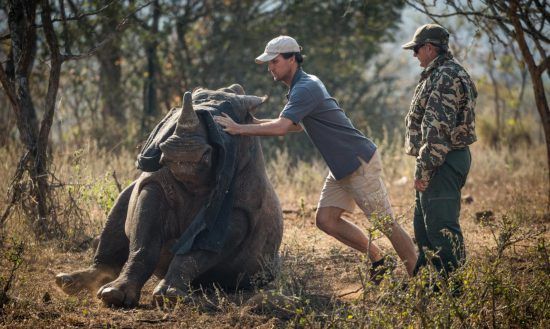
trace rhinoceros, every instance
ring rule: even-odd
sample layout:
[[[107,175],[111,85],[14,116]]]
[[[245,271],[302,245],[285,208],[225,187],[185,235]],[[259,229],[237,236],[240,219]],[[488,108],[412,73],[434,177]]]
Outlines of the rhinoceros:
[[[268,278],[278,264],[278,251],[282,238],[282,211],[276,194],[267,176],[261,147],[258,137],[229,136],[213,121],[212,116],[224,111],[240,122],[252,122],[252,113],[266,98],[244,94],[244,89],[237,84],[217,90],[197,89],[193,93],[185,92],[182,108],[174,108],[163,121],[166,127],[173,119],[175,128],[173,133],[160,144],[161,155],[158,171],[141,173],[139,178],[121,192],[107,217],[91,266],[85,269],[56,275],[56,283],[65,293],[74,294],[84,290],[97,291],[97,295],[107,306],[132,307],[138,305],[142,288],[153,274],[161,279],[153,292],[153,300],[161,302],[187,296],[190,285],[216,283],[223,287],[249,287],[256,277]]]

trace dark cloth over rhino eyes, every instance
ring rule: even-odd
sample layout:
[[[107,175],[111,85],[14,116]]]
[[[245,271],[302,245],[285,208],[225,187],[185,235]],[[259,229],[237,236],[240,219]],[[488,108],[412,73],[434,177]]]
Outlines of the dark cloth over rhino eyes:
[[[161,168],[160,160],[162,153],[159,145],[170,137],[175,132],[177,122],[182,108],[173,108],[155,127],[142,147],[140,152],[137,157],[136,163],[136,167],[141,170],[147,172],[155,172]],[[232,104],[228,101],[216,103],[209,103],[208,106],[194,105],[197,108],[202,108],[195,111],[203,124],[207,123],[204,115],[200,113],[206,110],[215,115],[223,112],[229,115],[234,121],[239,123],[240,121],[236,115],[234,114]],[[212,134],[212,127],[208,127],[208,133],[210,137]],[[213,128],[217,130],[217,126],[215,123]]]
[[[226,112],[234,121],[240,122],[234,113],[230,102],[222,102],[212,106],[196,106],[196,112],[201,122],[206,128],[209,142],[218,154],[215,172],[216,183],[215,187],[206,201],[189,226],[172,248],[172,253],[183,254],[191,250],[203,250],[215,252],[220,252],[226,240],[234,197],[233,184],[236,165],[236,157],[237,145],[234,137],[224,132],[212,117]],[[139,155],[136,164],[141,170],[145,165],[147,169],[161,168],[159,161],[162,154],[159,145],[174,133],[179,113],[178,109],[174,109],[156,126]]]

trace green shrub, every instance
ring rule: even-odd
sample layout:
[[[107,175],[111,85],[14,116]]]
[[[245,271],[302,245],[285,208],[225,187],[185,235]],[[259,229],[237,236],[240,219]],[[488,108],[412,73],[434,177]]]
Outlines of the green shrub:
[[[530,118],[522,121],[517,121],[511,118],[504,122],[498,130],[493,117],[487,116],[478,116],[476,119],[476,132],[481,142],[493,148],[497,148],[505,146],[513,150],[519,148],[531,146],[533,143],[532,132],[532,128],[535,124]]]

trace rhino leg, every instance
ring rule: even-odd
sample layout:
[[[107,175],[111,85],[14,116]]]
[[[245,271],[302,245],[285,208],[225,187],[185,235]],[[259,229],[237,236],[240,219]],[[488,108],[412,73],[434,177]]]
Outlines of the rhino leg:
[[[129,254],[128,259],[119,276],[115,280],[104,285],[98,290],[97,295],[106,305],[120,307],[133,307],[138,304],[142,287],[152,275],[159,260],[162,245],[161,226],[163,215],[163,211],[166,207],[163,194],[161,188],[155,184],[150,184],[143,187],[138,197],[133,213],[128,215],[127,231],[129,242]]]
[[[172,260],[165,276],[157,285],[153,293],[154,301],[161,305],[165,301],[175,302],[179,298],[185,298],[190,284],[194,279],[214,266],[219,263],[222,258],[222,254],[206,251],[199,250],[192,251],[183,255],[175,255]]]
[[[118,275],[128,256],[128,241],[124,229],[130,197],[135,183],[124,189],[118,197],[108,216],[105,226],[100,236],[99,243],[94,255],[93,264],[86,269],[76,271],[69,273],[59,273],[56,277],[55,283],[67,294],[75,294],[85,289],[89,291],[95,291],[102,285],[115,279]]]
[[[182,255],[175,255],[172,260],[165,276],[158,284],[154,290],[153,295],[155,303],[161,304],[165,301],[173,302],[180,298],[185,298],[190,284],[196,279],[221,263],[226,263],[235,256],[235,252],[245,238],[248,231],[248,221],[243,213],[237,210],[234,210],[226,242],[220,253],[200,250],[194,250]]]

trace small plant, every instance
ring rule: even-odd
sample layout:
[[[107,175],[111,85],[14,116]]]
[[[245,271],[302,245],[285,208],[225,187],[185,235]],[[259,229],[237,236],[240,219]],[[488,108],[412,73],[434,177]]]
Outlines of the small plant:
[[[306,220],[309,214],[309,213],[306,208],[306,204],[304,198],[302,197],[300,197],[300,205],[298,213],[298,217],[299,217],[302,224],[302,226],[306,225]]]
[[[2,258],[3,267],[6,271],[7,268],[7,273],[0,273],[0,288],[2,289],[0,292],[0,313],[2,313],[4,307],[10,300],[9,296],[9,292],[12,286],[16,276],[16,272],[23,263],[23,255],[25,248],[23,242],[18,242],[12,239],[12,245],[7,246],[2,252],[3,260]]]

